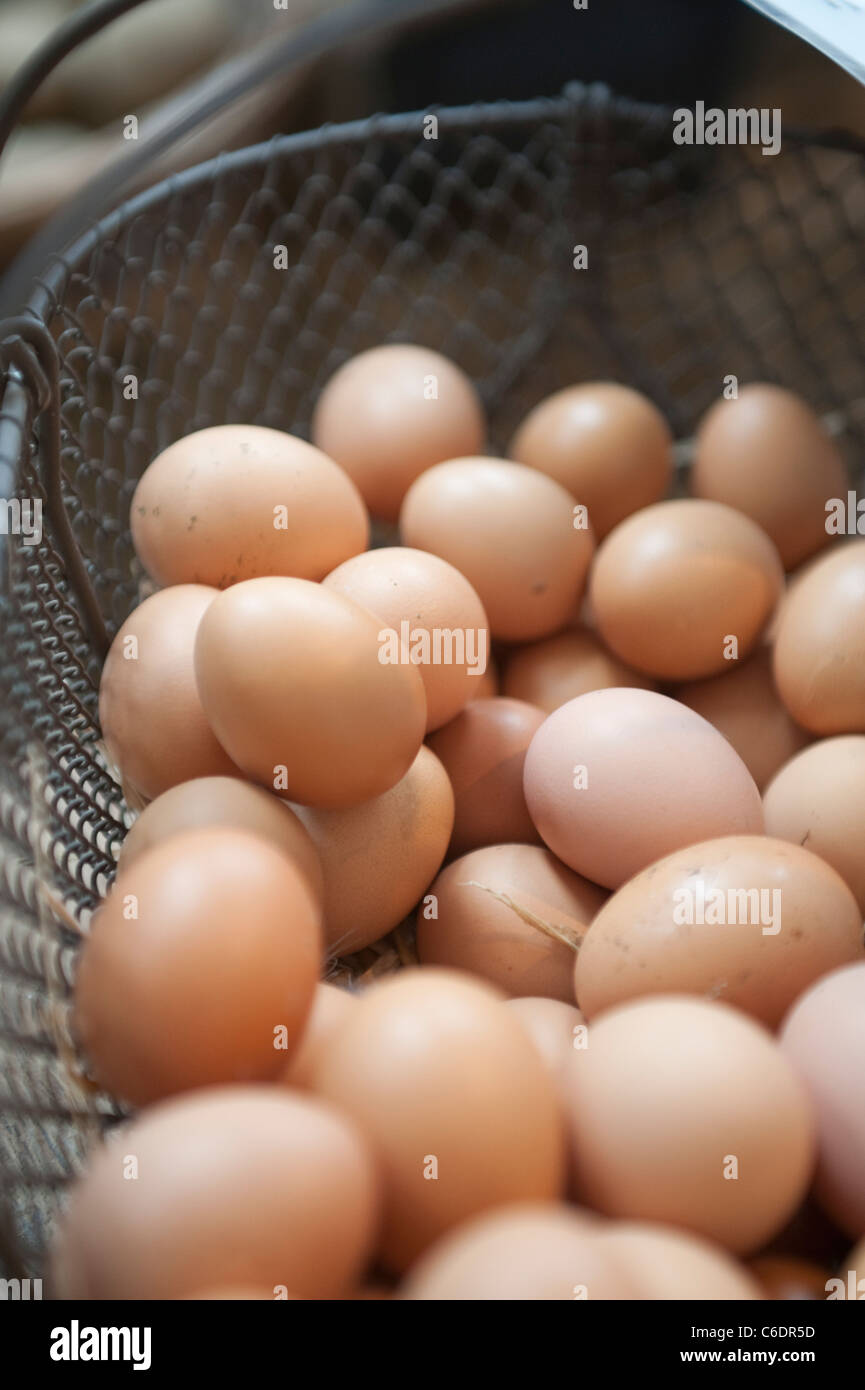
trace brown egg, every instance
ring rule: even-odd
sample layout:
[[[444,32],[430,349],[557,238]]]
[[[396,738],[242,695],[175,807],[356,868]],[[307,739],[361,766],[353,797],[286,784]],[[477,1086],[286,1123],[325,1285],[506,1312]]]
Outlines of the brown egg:
[[[576,998],[589,1020],[612,1005],[645,995],[683,993],[723,999],[774,1028],[800,993],[829,970],[863,957],[862,917],[851,891],[824,861],[800,846],[762,836],[734,836],[695,844],[655,863],[623,885],[597,914],[581,945],[575,968]]]
[[[758,1300],[763,1296],[759,1285],[746,1268],[717,1245],[691,1234],[664,1226],[633,1222],[603,1223],[597,1233],[598,1248],[615,1261],[636,1292],[636,1298],[654,1301]]]
[[[528,702],[549,713],[576,697],[594,690],[617,687],[656,688],[649,678],[632,670],[606,650],[593,632],[583,626],[563,631],[543,640],[513,649],[508,655],[501,686],[505,695]]]
[[[277,574],[317,581],[348,557],[364,550],[369,541],[369,520],[358,490],[343,470],[317,448],[282,431],[246,424],[217,426],[197,431],[168,446],[146,469],[134,492],[129,521],[136,553],[149,574],[162,585],[197,583],[223,588],[242,580]]]
[[[753,649],[783,590],[783,568],[773,543],[752,520],[720,503],[687,498],[658,503],[620,523],[601,545],[591,575],[590,596],[600,635],[613,652],[629,665],[660,679],[685,682],[729,670],[731,660],[742,659]]]
[[[701,1234],[740,1254],[760,1248],[794,1211],[809,1184],[814,1156],[814,1120],[807,1094],[781,1050],[763,1028],[726,1004],[669,996],[634,1001],[611,1010],[591,1024],[589,1045],[570,1068],[569,1113],[577,1189],[580,1198],[607,1215],[664,1223]]]
[[[119,867],[121,872],[128,868],[141,854],[183,832],[214,827],[236,828],[260,835],[286,853],[304,877],[312,893],[320,902],[323,890],[322,870],[315,847],[299,819],[283,801],[261,788],[236,778],[206,777],[185,782],[161,794],[143,810],[128,832],[120,850]]]
[[[409,485],[425,470],[446,459],[481,451],[486,437],[486,422],[481,401],[471,381],[459,367],[430,348],[401,344],[388,344],[362,353],[344,363],[329,380],[320,397],[312,418],[313,441],[346,470],[356,484],[374,516],[394,521]]]
[[[298,805],[294,809],[310,835],[321,860],[324,877],[324,928],[328,952],[334,956],[359,950],[392,930],[413,908],[435,876],[443,860],[453,827],[453,795],[448,777],[437,757],[427,748],[422,746],[409,770],[395,786],[373,800],[342,810],[315,809]]]
[[[521,1021],[558,1084],[563,1076],[567,1060],[572,1050],[587,1045],[587,1030],[582,1013],[571,1005],[560,1000],[543,997],[519,997],[507,1000],[507,1006]]]
[[[412,1301],[523,1301],[626,1300],[639,1296],[613,1256],[608,1255],[596,1238],[597,1224],[587,1215],[560,1204],[514,1206],[475,1218],[437,1242],[413,1268],[401,1291],[401,1299]]]
[[[744,386],[735,400],[719,400],[703,417],[697,434],[689,487],[695,496],[724,503],[751,517],[774,540],[786,569],[791,569],[827,543],[825,504],[829,498],[846,496],[847,478],[842,456],[810,407],[790,392],[772,384],[756,383]]]
[[[303,875],[285,855],[258,835],[220,827],[184,832],[148,851],[121,873],[97,914],[80,958],[75,993],[75,1026],[98,1083],[136,1106],[184,1090],[223,1082],[271,1079],[277,1075],[299,1040],[312,1000],[320,963],[320,908]]]
[[[564,626],[579,605],[594,547],[594,537],[574,499],[557,482],[523,465],[492,458],[466,457],[451,460],[427,471],[408,490],[399,519],[403,543],[437,554],[460,570],[474,587],[486,611],[492,635],[501,641],[522,642],[549,635]]]
[[[802,845],[832,866],[841,876],[856,897],[861,914],[865,912],[865,736],[850,735],[820,741],[801,751],[778,772],[764,793],[764,812],[767,834]]]
[[[481,846],[515,842],[541,843],[527,810],[523,788],[523,767],[526,749],[544,717],[543,712],[521,701],[495,697],[472,702],[453,720],[428,738],[429,747],[441,760],[455,793],[455,816],[449,854],[461,855]]]
[[[484,977],[510,996],[543,996],[572,1003],[575,950],[591,921],[606,899],[605,893],[558,862],[545,848],[507,843],[477,850],[449,864],[432,884],[417,912],[417,951],[421,964],[451,967]]]
[[[763,1256],[749,1263],[750,1272],[762,1288],[763,1296],[773,1301],[800,1301],[825,1300],[827,1295],[828,1271],[805,1260],[789,1257]]]
[[[320,982],[316,987],[311,1009],[307,1017],[299,1043],[280,1079],[284,1084],[301,1089],[308,1089],[312,1087],[315,1068],[324,1046],[356,1004],[357,996],[345,989],[327,982]]]
[[[793,718],[812,733],[824,736],[843,733],[865,732],[865,540],[840,545],[818,561],[788,595],[779,618],[774,655],[774,673],[779,693]]]
[[[195,671],[202,704],[219,738],[248,776],[295,801],[331,808],[351,806],[384,793],[405,774],[418,752],[427,722],[424,687],[416,666],[380,661],[379,623],[370,613],[326,588],[299,579],[261,578],[233,586],[215,600],[201,624],[195,646]]]
[[[533,409],[520,426],[509,446],[509,456],[554,478],[587,507],[594,532],[599,540],[630,513],[661,500],[672,481],[672,436],[666,421],[654,405],[639,393],[616,382],[588,382],[556,392]]]
[[[99,701],[100,726],[109,755],[124,777],[148,799],[192,777],[240,774],[208,723],[197,691],[193,663],[194,641],[201,618],[217,596],[217,590],[197,585],[182,585],[151,595],[130,614],[114,638],[101,674]]]
[[[525,760],[524,785],[529,812],[546,845],[572,869],[594,882],[614,889],[654,861],[697,840],[735,834],[759,834],[764,829],[760,794],[748,771],[728,742],[706,721],[680,703],[656,692],[613,688],[583,695],[550,714],[533,738]]]
[[[436,1238],[479,1212],[516,1202],[553,1200],[562,1190],[564,1160],[561,1121],[553,1082],[517,1019],[503,1007],[498,992],[454,972],[407,969],[370,988],[325,1049],[316,1070],[315,1089],[353,1118],[372,1146],[384,1180],[384,1222],[380,1253],[388,1269],[405,1270]]]
[[[479,679],[486,669],[489,646],[489,627],[480,599],[462,574],[438,556],[406,547],[379,548],[356,557],[335,569],[324,581],[325,586],[372,612],[381,624],[380,641],[390,641],[395,648],[404,647],[401,659],[416,665],[424,683],[427,706],[427,730],[436,729],[453,718],[476,694]]]
[[[720,675],[680,686],[675,691],[676,698],[705,718],[732,744],[761,790],[780,767],[809,742],[809,735],[794,722],[778,696],[773,677],[771,651],[766,647],[762,647],[743,663]]]
[[[203,1288],[236,1287],[289,1290],[301,1299],[335,1298],[357,1281],[372,1250],[377,1223],[378,1183],[368,1150],[350,1120],[318,1100],[272,1087],[219,1087],[155,1106],[95,1152],[83,1177],[75,1185],[53,1250],[53,1281],[61,1299],[134,1300],[179,1299]]]
[[[855,1239],[865,1231],[865,1109],[861,1100],[865,1091],[865,963],[859,962],[837,970],[817,981],[796,1003],[783,1024],[781,1046],[810,1093],[817,1112],[819,1160],[816,1189],[819,1202],[842,1230]]]

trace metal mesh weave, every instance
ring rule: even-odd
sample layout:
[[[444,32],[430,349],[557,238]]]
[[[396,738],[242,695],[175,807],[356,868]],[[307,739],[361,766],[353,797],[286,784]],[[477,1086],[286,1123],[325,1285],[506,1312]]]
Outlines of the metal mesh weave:
[[[619,378],[646,390],[684,438],[727,376],[780,381],[838,420],[851,464],[859,464],[865,426],[865,346],[861,329],[865,307],[865,167],[859,154],[788,137],[777,158],[753,150],[677,148],[669,116],[578,86],[556,100],[438,112],[438,138],[426,139],[423,115],[390,117],[270,142],[194,169],[121,206],[48,267],[29,307],[50,328],[61,354],[65,502],[112,633],[138,599],[141,576],[130,542],[127,513],[136,480],[156,452],[191,429],[242,420],[305,433],[316,394],[342,359],[381,340],[411,340],[441,349],[475,378],[491,416],[493,447],[501,448],[523,413],[552,390],[582,379]],[[3,647],[0,669],[0,1180],[29,1269],[38,1272],[59,1192],[114,1104],[76,1081],[68,1002],[78,937],[54,911],[59,901],[82,925],[109,882],[129,813],[99,755],[96,707],[99,668],[51,532],[36,549],[11,535],[0,603]],[[13,469],[18,497],[41,497],[38,431],[24,387],[11,380],[0,403],[0,469]],[[588,270],[572,265],[577,244],[588,247]],[[274,245],[286,246],[287,269],[274,267]]]

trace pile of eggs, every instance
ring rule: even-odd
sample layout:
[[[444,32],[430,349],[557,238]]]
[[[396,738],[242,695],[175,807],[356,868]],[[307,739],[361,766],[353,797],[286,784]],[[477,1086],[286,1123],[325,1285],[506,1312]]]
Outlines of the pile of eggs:
[[[585,383],[544,399],[521,424],[504,459],[485,455],[485,413],[468,377],[434,351],[395,344],[358,355],[330,378],[313,417],[312,444],[272,429],[237,424],[198,431],[169,446],[144,472],[131,503],[132,537],[152,589],[118,631],[102,671],[100,713],[105,753],[137,815],[79,957],[73,1021],[89,1079],[138,1112],[108,1136],[72,1189],[52,1253],[54,1291],[91,1298],[730,1299],[825,1297],[865,1260],[865,1204],[865,539],[835,537],[826,517],[849,487],[837,448],[805,404],[776,386],[753,384],[709,410],[697,432],[688,495],[675,494],[671,432],[656,407],[618,383]]]

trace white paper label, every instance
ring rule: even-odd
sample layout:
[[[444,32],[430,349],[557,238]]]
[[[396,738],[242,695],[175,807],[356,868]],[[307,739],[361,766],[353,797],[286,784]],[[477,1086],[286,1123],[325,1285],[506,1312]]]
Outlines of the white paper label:
[[[813,45],[851,73],[861,82],[865,82],[865,0],[747,0],[753,7]]]

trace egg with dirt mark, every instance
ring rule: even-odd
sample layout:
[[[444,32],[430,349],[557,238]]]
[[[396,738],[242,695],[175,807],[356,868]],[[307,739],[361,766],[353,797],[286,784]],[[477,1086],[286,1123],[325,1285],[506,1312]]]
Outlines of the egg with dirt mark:
[[[168,446],[147,468],[138,483],[131,503],[130,524],[135,551],[148,573],[162,585],[197,582],[222,589],[240,581],[272,574],[319,580],[341,562],[367,548],[370,522],[358,490],[343,470],[318,449],[288,433],[255,425],[218,425],[194,432]]]
[[[654,994],[688,993],[731,1003],[771,1027],[777,1026],[794,1000],[824,973],[863,956],[862,916],[850,891],[831,867],[802,847],[763,836],[734,836],[691,845],[655,863],[623,885],[597,914],[582,942],[574,971],[577,1002],[589,1019],[626,1000]]]

